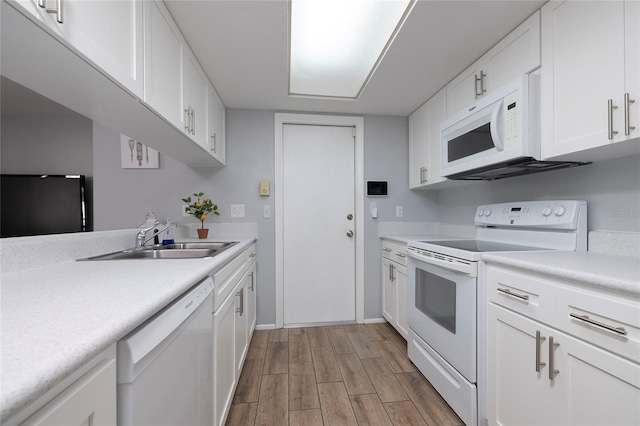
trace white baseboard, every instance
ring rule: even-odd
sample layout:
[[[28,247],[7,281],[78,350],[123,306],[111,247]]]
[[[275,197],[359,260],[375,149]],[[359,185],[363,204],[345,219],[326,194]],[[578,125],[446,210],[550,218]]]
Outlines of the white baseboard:
[[[365,319],[364,322],[365,324],[382,323],[388,322],[383,318],[373,318],[369,319]]]
[[[256,326],[256,330],[271,330],[276,328],[275,325],[276,324],[259,324],[257,325]]]

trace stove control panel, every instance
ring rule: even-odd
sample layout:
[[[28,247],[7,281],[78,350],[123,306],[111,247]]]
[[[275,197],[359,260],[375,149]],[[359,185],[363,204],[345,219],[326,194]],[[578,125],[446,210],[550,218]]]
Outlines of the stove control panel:
[[[579,200],[550,200],[546,201],[532,201],[505,203],[484,205],[477,208],[475,218],[475,224],[479,226],[492,227],[516,227],[562,229],[570,230],[576,228],[580,220],[586,221],[587,205],[585,201]]]

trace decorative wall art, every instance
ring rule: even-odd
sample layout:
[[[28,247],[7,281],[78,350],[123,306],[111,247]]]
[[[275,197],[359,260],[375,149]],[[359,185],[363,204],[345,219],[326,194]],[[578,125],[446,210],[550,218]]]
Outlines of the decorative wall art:
[[[153,168],[159,168],[159,152],[125,135],[121,134],[121,162],[122,168],[146,169]]]

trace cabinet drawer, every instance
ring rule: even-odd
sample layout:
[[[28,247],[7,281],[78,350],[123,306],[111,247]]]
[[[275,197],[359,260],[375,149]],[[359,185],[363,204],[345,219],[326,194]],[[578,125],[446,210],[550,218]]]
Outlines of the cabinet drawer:
[[[382,245],[382,257],[383,257],[400,264],[406,266],[406,244],[405,244],[383,240]]]
[[[634,300],[602,294],[586,289],[557,287],[555,293],[555,304],[553,326],[560,330],[635,362],[640,363],[640,300]]]
[[[215,272],[212,276],[214,283],[214,303],[213,310],[215,313],[243,276],[250,264],[249,259],[252,259],[251,254],[255,255],[255,244],[245,250],[221,269]]]
[[[520,273],[493,266],[487,266],[487,289],[489,301],[517,312],[528,317],[547,323],[551,320],[553,313],[553,287],[541,279]]]

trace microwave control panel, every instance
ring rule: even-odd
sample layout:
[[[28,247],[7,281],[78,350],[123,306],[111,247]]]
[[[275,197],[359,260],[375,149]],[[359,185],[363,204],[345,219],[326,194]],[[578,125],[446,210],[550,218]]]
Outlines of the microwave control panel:
[[[502,103],[504,121],[503,125],[504,133],[503,132],[504,141],[503,141],[505,149],[510,149],[517,146],[520,142],[518,139],[521,134],[520,124],[521,122],[519,118],[521,109],[519,91],[515,91],[504,97],[503,104]]]
[[[494,204],[486,205],[477,207],[474,224],[489,227],[512,227],[568,229],[574,229],[581,215],[586,216],[586,202],[579,200],[550,200],[546,201],[534,201]]]

